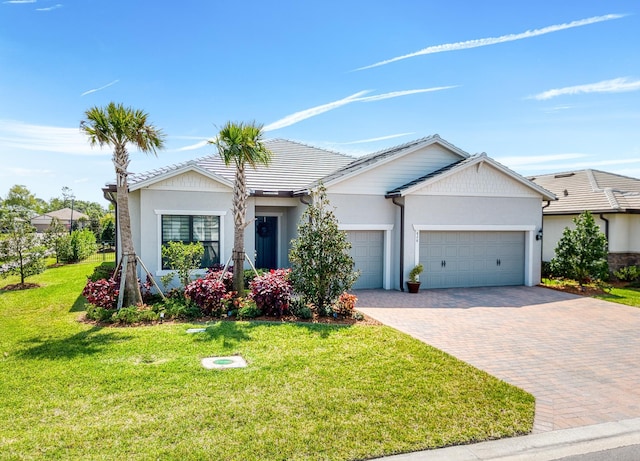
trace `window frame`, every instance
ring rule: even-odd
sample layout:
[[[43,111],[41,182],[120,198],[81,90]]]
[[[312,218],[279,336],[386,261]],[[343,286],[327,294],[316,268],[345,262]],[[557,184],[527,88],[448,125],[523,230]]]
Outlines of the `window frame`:
[[[161,248],[163,244],[162,237],[162,216],[217,216],[219,219],[219,255],[220,263],[224,263],[226,259],[224,240],[224,226],[226,211],[198,210],[153,210],[156,215],[157,240],[156,251],[156,267],[155,276],[164,276],[175,271],[162,268],[162,257]],[[207,269],[198,269],[193,273],[200,275],[205,273]]]

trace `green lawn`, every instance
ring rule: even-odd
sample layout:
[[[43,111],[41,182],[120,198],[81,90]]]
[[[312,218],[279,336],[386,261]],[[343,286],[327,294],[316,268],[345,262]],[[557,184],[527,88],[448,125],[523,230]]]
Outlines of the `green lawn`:
[[[77,322],[83,311],[82,286],[96,264],[80,264],[51,269],[29,280],[43,287],[19,292],[0,291],[0,459],[108,459],[335,460],[359,459],[527,433],[533,427],[534,397],[388,327],[244,322],[221,322],[209,324],[205,333],[186,334],[187,328],[203,325],[177,324],[121,328],[103,328]],[[248,368],[217,371],[203,369],[199,362],[204,356],[241,354],[249,364]]]
[[[636,288],[626,287],[614,287],[607,293],[600,295],[596,295],[593,297],[600,299],[636,307],[640,307],[640,289]]]

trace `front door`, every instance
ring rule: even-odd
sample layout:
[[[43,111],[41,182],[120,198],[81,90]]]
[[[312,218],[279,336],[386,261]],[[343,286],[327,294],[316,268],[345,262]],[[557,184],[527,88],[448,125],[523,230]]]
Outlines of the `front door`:
[[[263,269],[277,269],[277,229],[278,227],[277,222],[278,218],[274,216],[257,216],[255,224],[256,258],[256,268]]]

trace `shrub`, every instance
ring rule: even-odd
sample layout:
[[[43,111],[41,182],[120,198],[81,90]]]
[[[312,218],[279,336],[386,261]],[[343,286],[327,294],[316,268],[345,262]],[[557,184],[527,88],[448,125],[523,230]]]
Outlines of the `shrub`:
[[[113,278],[108,279],[101,279],[94,281],[89,279],[83,290],[82,294],[90,304],[106,309],[116,310],[119,290],[119,284],[117,280]]]
[[[299,222],[298,229],[298,238],[292,241],[289,256],[292,266],[291,279],[295,290],[316,306],[319,315],[328,315],[331,311],[331,306],[341,293],[351,288],[358,276],[358,272],[354,271],[354,262],[349,252],[351,245],[347,238],[347,233],[338,229],[338,221],[331,209],[326,194],[326,190],[322,186],[312,193],[313,203],[307,207]]]
[[[62,238],[58,248],[58,255],[60,260],[68,263],[82,261],[98,251],[95,236],[89,229],[74,230],[70,236],[66,236]]]
[[[220,316],[225,310],[224,297],[227,291],[224,283],[216,278],[206,277],[194,281],[188,284],[184,292],[186,298],[196,304],[203,315]]]
[[[231,292],[233,289],[233,275],[231,271],[227,270],[222,276],[222,281],[224,285],[227,292]],[[209,269],[203,278],[214,280],[220,280],[222,269],[219,270]]]
[[[288,269],[278,269],[257,277],[251,282],[252,297],[259,309],[267,315],[275,315],[280,316],[287,312],[293,289],[288,276],[292,272]]]
[[[246,298],[236,298],[236,300],[241,300],[237,305],[237,317],[240,319],[254,318],[262,315],[262,311],[257,307],[254,301]]]
[[[191,319],[196,318],[201,315],[199,307],[191,303],[187,303],[182,293],[179,297],[174,296],[172,297],[168,297],[163,303],[159,305],[159,309],[165,313],[165,319]]]
[[[146,305],[141,305],[139,306],[133,306],[125,307],[113,313],[112,318],[114,322],[125,324],[131,324],[143,322],[150,322],[158,320],[159,314],[151,309],[153,308]]]
[[[200,242],[195,242],[187,244],[175,241],[170,241],[162,246],[161,250],[162,254],[162,259],[171,270],[175,270],[182,287],[185,287],[189,282],[191,278],[191,274],[200,267],[201,261],[204,254],[204,245]],[[166,285],[165,281],[170,281],[173,277],[173,272],[167,280],[163,276],[163,284]]]
[[[353,313],[355,309],[355,305],[357,301],[357,296],[353,295],[346,292],[343,292],[339,297],[332,307],[334,313],[346,317],[352,317]]]
[[[554,276],[569,278],[578,281],[580,285],[591,280],[606,280],[609,275],[607,258],[608,254],[606,237],[598,228],[593,217],[590,212],[586,211],[574,219],[575,229],[565,228],[562,237],[558,243],[555,252],[556,256],[550,261],[551,271]]]
[[[245,289],[250,289],[250,285],[251,281],[253,281],[255,277],[264,275],[265,274],[269,272],[269,270],[265,269],[256,269],[255,273],[253,269],[247,269],[244,271]]]
[[[100,322],[112,322],[112,317],[115,311],[112,309],[107,309],[103,307],[92,304],[86,304],[86,316],[88,319]]]
[[[619,269],[614,272],[614,276],[621,281],[632,282],[640,280],[640,266],[627,266]]]

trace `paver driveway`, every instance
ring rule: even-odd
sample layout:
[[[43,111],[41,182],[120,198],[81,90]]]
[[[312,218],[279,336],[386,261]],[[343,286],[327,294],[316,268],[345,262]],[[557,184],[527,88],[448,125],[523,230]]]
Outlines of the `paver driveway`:
[[[640,417],[640,309],[594,299],[577,296],[539,287],[489,287],[464,289],[424,290],[417,294],[378,290],[357,290],[358,310],[496,376],[533,394],[537,400],[534,433]]]

